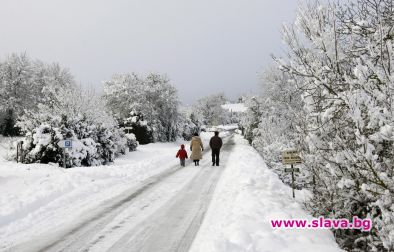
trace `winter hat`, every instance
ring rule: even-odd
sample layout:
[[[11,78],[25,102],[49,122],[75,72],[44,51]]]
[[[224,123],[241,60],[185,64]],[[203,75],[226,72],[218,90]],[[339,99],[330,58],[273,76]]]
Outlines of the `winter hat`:
[[[185,145],[183,143],[181,146],[181,149],[184,149],[185,147]]]

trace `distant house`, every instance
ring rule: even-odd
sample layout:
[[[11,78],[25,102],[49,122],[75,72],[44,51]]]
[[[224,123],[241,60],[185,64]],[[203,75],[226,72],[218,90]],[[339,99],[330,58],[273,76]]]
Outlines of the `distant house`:
[[[247,108],[244,103],[228,103],[223,105],[222,104],[222,108],[227,110],[232,113],[242,113],[246,112]]]

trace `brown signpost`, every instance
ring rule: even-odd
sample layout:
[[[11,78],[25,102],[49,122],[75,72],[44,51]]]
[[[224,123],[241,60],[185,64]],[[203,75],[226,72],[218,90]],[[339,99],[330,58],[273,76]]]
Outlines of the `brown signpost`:
[[[286,165],[287,164],[292,164],[290,165],[297,164],[301,164],[302,162],[300,155],[299,157],[299,152],[295,150],[287,150],[282,152],[282,163]]]
[[[298,164],[302,164],[302,160],[297,150],[287,150],[282,152],[282,163],[285,165],[291,164],[291,168],[285,168],[285,172],[291,172],[292,176],[292,188],[293,198],[295,198],[295,189],[294,182],[295,178],[294,176],[294,172],[298,172],[300,171],[299,168],[294,168],[293,165]]]

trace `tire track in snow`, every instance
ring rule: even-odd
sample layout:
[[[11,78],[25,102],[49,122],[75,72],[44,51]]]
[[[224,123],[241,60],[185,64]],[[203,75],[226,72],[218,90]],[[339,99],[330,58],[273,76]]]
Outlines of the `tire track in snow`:
[[[170,169],[146,179],[144,183],[138,187],[134,187],[121,195],[104,204],[102,208],[92,212],[86,217],[82,217],[80,222],[72,228],[59,231],[46,237],[35,237],[33,242],[27,243],[11,248],[14,251],[103,251],[104,245],[109,246],[109,251],[153,251],[161,243],[160,252],[165,247],[172,251],[187,251],[193,240],[203,219],[223,167],[210,167],[210,156],[208,150],[199,167],[190,167],[186,169],[175,166]],[[231,150],[232,137],[225,142],[221,156],[223,166],[225,158]],[[168,227],[170,229],[176,239],[168,241]],[[178,191],[174,194],[173,186],[178,185]],[[181,220],[180,225],[176,225],[176,219]],[[108,237],[112,238],[112,244],[108,242]],[[181,192],[185,187],[189,192]],[[182,185],[184,179],[190,180]],[[139,246],[142,250],[138,249],[134,246]],[[164,231],[165,236],[160,235]],[[179,209],[180,205],[185,207]],[[140,235],[132,235],[136,233]]]
[[[168,251],[188,251],[198,231],[208,207],[217,183],[223,170],[223,164],[219,167],[210,167],[211,161],[206,159],[201,164],[205,166],[201,171],[185,188],[183,192],[172,199],[170,203],[165,205],[146,220],[128,232],[110,248],[106,251],[137,251],[142,252],[159,251],[163,252]],[[226,160],[234,143],[231,138],[223,148],[222,160]]]

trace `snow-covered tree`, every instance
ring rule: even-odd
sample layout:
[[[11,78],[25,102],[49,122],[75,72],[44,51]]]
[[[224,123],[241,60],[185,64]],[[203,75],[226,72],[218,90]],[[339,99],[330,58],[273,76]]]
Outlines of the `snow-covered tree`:
[[[17,119],[28,111],[32,111],[36,110],[39,104],[49,104],[55,100],[54,94],[58,89],[69,88],[75,84],[72,76],[67,70],[62,68],[57,64],[47,64],[37,60],[35,62],[24,54],[12,54],[0,63],[0,134],[11,135],[17,135],[18,129],[14,127]]]
[[[129,74],[122,74],[114,75],[111,80],[104,82],[104,96],[109,107],[119,121],[121,125],[133,127],[132,133],[136,133],[138,142],[145,143],[160,141],[171,141],[175,140],[178,134],[177,128],[178,118],[178,104],[179,102],[176,89],[169,83],[169,79],[164,75],[156,74],[155,73],[149,74],[145,77],[141,77],[134,73]],[[146,135],[142,135],[137,132],[146,132]]]
[[[257,130],[260,122],[262,118],[261,106],[262,102],[260,97],[252,96],[247,98],[246,99],[245,103],[248,108],[245,114],[242,118],[240,123],[243,134],[246,140],[247,140],[251,145],[253,141],[257,136]]]
[[[200,120],[206,125],[211,125],[209,126],[215,125],[226,124],[229,118],[229,112],[221,107],[226,103],[227,100],[224,94],[216,94],[200,98],[194,108],[194,114],[199,117],[199,121]]]
[[[241,124],[244,129],[244,136],[259,152],[263,156],[266,161],[268,166],[274,170],[285,183],[290,184],[291,179],[290,174],[285,172],[282,163],[281,156],[281,152],[287,149],[300,149],[300,139],[302,136],[303,113],[300,93],[293,84],[294,80],[287,74],[282,72],[275,68],[271,68],[266,71],[262,77],[261,82],[261,94],[257,97],[250,97],[246,102],[248,109],[246,114],[243,118]],[[297,174],[297,185],[300,187],[307,182],[305,179],[309,173],[301,168],[301,174]]]
[[[196,133],[200,133],[202,124],[198,119],[193,112],[189,113],[182,111],[181,113],[180,111],[178,126],[179,132],[181,137],[185,140],[191,140],[193,135]]]
[[[300,7],[295,24],[284,28],[283,36],[288,48],[288,60],[276,59],[283,71],[298,80],[293,84],[301,94],[305,116],[305,135],[302,139],[303,153],[306,169],[316,176],[313,199],[308,204],[314,214],[337,218],[351,218],[356,215],[362,218],[372,218],[374,225],[370,233],[364,233],[358,230],[335,230],[340,245],[347,248],[363,250],[394,250],[394,244],[394,124],[394,112],[393,105],[394,89],[393,60],[394,38],[393,33],[394,17],[393,0],[372,1],[366,0],[359,0],[346,4],[330,4],[310,3]]]

